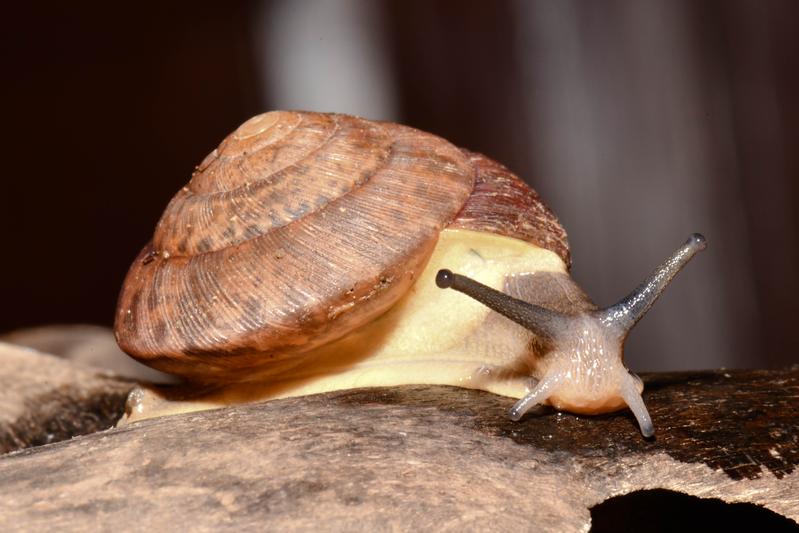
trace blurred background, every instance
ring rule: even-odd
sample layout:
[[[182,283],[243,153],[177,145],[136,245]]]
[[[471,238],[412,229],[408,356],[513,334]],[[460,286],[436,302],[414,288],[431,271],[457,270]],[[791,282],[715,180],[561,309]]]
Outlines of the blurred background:
[[[130,263],[151,235],[161,211],[206,154],[245,119],[264,110],[289,108],[350,113],[414,125],[503,162],[536,188],[568,229],[573,257],[573,275],[598,304],[611,304],[629,291],[693,231],[704,232],[710,248],[694,260],[632,334],[626,350],[628,366],[637,371],[726,367],[776,368],[799,362],[799,213],[799,3],[794,1],[694,0],[529,1],[293,0],[195,2],[14,4],[4,8],[1,55],[2,77],[4,176],[0,332],[36,325],[77,322],[111,326],[118,291]]]

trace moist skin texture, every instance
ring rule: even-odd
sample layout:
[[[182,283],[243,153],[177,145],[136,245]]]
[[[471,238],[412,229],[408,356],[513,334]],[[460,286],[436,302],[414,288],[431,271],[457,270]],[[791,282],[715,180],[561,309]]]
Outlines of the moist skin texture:
[[[531,302],[558,310],[591,309],[593,305],[569,277],[564,262],[557,254],[517,239],[461,229],[447,229],[442,232],[433,254],[418,280],[397,304],[377,319],[339,340],[305,354],[301,363],[268,380],[201,388],[141,389],[131,394],[126,422],[168,414],[215,408],[231,404],[311,394],[349,388],[414,384],[439,384],[481,389],[513,398],[523,397],[536,382],[538,364],[535,338],[530,332],[464,295],[437,288],[434,279],[439,268],[450,268],[490,286]]]

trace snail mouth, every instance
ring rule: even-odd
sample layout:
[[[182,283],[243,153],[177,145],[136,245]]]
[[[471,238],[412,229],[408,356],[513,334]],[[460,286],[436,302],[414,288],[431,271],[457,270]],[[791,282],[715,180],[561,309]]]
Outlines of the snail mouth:
[[[556,393],[549,397],[548,403],[558,410],[571,412],[576,414],[593,415],[614,412],[628,407],[625,401],[618,393],[605,395],[595,398],[586,398],[576,395],[562,392]]]
[[[530,333],[481,304],[451,291],[441,291],[435,284],[436,273],[445,265],[466,273],[489,286],[501,289],[518,282],[518,277],[541,272],[567,276],[565,265],[555,253],[513,238],[461,229],[443,230],[430,260],[412,288],[397,304],[377,319],[337,341],[303,354],[301,362],[279,375],[263,376],[253,375],[244,383],[194,389],[149,390],[137,396],[125,422],[180,412],[193,411],[255,401],[313,394],[351,388],[421,384],[448,385],[480,389],[517,399],[525,394],[530,378],[529,369],[518,363],[529,354]]]

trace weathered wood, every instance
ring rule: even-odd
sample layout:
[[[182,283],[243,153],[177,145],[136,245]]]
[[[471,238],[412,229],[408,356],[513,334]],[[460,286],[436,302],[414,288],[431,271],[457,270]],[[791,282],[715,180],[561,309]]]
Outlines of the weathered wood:
[[[36,351],[70,360],[83,365],[111,371],[116,375],[152,382],[165,383],[175,382],[176,378],[143,365],[127,355],[118,347],[112,329],[105,327],[86,324],[63,324],[25,328],[1,334],[0,342],[31,348]]]
[[[647,375],[645,397],[658,430],[654,439],[643,440],[630,413],[581,418],[544,409],[514,424],[505,416],[511,400],[480,391],[426,386],[351,390],[148,420],[50,445],[14,452],[0,458],[0,530],[65,529],[170,529],[177,526],[198,531],[256,529],[320,529],[327,530],[452,529],[584,531],[590,522],[590,508],[610,497],[641,489],[663,488],[701,497],[758,504],[795,521],[799,520],[799,445],[799,369],[775,372],[711,372]]]
[[[126,381],[106,372],[22,347],[0,342],[0,453],[62,440],[78,435],[91,433],[111,427],[123,409],[126,396],[135,385],[133,381]]]

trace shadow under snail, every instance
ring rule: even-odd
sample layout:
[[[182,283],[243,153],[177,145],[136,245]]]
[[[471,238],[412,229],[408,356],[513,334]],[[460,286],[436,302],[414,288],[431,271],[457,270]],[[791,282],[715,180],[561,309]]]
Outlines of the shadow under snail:
[[[122,349],[143,363],[186,379],[193,386],[192,403],[165,401],[151,415],[261,399],[294,396],[347,388],[409,384],[442,384],[481,389],[520,399],[510,410],[510,418],[518,421],[532,405],[548,403],[558,409],[583,414],[606,413],[630,406],[645,437],[655,432],[641,396],[644,384],[623,365],[623,343],[628,332],[648,310],[677,272],[706,244],[696,233],[629,295],[611,307],[598,309],[569,276],[570,256],[565,231],[534,191],[501,164],[457,147],[436,136],[404,126],[335,114],[275,111],[253,117],[231,134],[198,166],[189,183],[169,203],[150,241],[133,263],[120,294],[115,323],[115,335]],[[148,403],[139,396],[129,416],[136,419]]]

